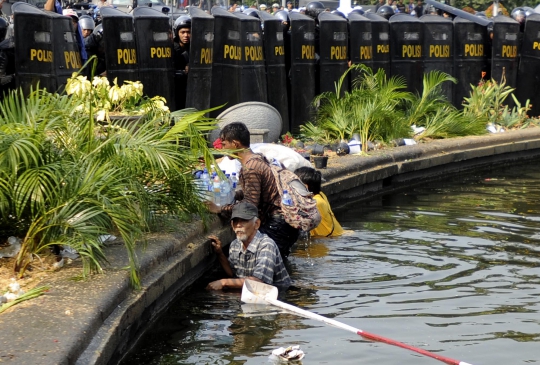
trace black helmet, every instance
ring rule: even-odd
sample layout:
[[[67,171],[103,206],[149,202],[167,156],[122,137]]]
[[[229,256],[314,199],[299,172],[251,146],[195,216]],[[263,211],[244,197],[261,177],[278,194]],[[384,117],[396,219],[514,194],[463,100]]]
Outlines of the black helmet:
[[[0,41],[3,41],[5,38],[9,24],[8,23],[4,18],[0,18]]]
[[[365,11],[359,8],[357,10],[356,8],[352,10],[351,11],[349,14],[353,13],[357,13],[361,15],[364,15],[365,13]]]
[[[345,15],[345,14],[340,11],[336,10],[332,10],[334,11],[331,11],[331,13],[339,16],[345,19],[347,19]]]
[[[179,29],[186,28],[191,28],[191,17],[187,15],[182,15],[176,19],[173,26],[175,38],[177,37],[178,31]]]
[[[523,9],[525,12],[525,17],[527,17],[531,15],[531,14],[535,14],[536,13],[535,9],[534,9],[530,7],[524,6]]]
[[[315,19],[317,18],[320,13],[324,12],[326,8],[325,7],[323,3],[319,1],[313,1],[309,3],[308,3],[306,7],[305,14]]]
[[[391,6],[385,5],[383,6],[382,6],[375,12],[378,14],[388,20],[389,20],[392,15],[394,15],[394,11]]]
[[[94,34],[101,36],[103,35],[103,26],[102,24],[98,24],[97,27],[96,25],[93,31],[93,35]]]
[[[84,15],[79,18],[79,24],[82,30],[88,29],[89,30],[94,30],[95,28],[95,24],[93,19],[88,15]]]
[[[248,8],[244,10],[243,13],[249,16],[253,16],[254,17],[259,18],[259,14],[257,10],[252,8]]]
[[[482,11],[480,12],[476,12],[475,15],[482,18],[487,18],[486,14],[484,14],[486,13]]]
[[[512,10],[511,15],[512,18],[517,21],[521,24],[521,23],[525,22],[526,15],[525,10],[521,7],[519,7]]]
[[[289,23],[289,15],[288,11],[284,10],[280,10],[274,14],[275,17],[281,19],[283,23],[284,22]]]

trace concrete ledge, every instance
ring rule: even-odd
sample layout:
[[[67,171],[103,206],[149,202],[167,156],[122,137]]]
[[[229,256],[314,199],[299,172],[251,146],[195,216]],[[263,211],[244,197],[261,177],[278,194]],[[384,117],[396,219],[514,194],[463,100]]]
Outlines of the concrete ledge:
[[[128,264],[121,241],[107,248],[108,263],[103,274],[93,276],[91,280],[72,281],[81,271],[77,266],[65,268],[46,279],[52,290],[38,299],[19,304],[7,313],[0,315],[0,363],[25,364],[117,364],[132,347],[152,322],[167,308],[171,301],[210,268],[216,265],[201,221],[182,224],[173,232],[149,235],[147,239],[147,249],[139,252],[143,289],[135,292],[130,289],[127,272],[123,268]],[[459,138],[372,152],[369,157],[352,155],[330,159],[327,168],[321,171],[327,181],[323,188],[336,208],[356,199],[369,199],[376,195],[445,176],[495,164],[511,162],[540,156],[540,127],[525,130],[478,137]],[[232,239],[231,229],[216,219],[208,229],[226,240]]]

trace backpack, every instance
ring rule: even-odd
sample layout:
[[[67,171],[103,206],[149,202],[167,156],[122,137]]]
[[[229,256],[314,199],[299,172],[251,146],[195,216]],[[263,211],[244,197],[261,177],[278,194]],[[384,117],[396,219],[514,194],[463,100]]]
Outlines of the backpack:
[[[317,208],[317,204],[311,192],[309,192],[298,176],[291,171],[281,167],[271,164],[270,166],[275,178],[281,198],[284,190],[287,190],[293,201],[293,205],[288,205],[281,203],[281,208],[283,216],[286,222],[293,227],[305,231],[309,231],[317,227],[320,223],[322,218]]]

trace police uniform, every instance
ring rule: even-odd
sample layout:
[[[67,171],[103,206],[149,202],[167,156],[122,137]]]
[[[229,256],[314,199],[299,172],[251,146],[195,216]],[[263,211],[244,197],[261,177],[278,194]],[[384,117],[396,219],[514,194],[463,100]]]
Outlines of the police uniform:
[[[185,69],[189,66],[189,59],[190,43],[185,44],[181,44],[178,34],[178,30],[185,28],[191,28],[191,19],[187,16],[181,16],[176,21],[174,27],[174,41],[173,56],[175,72],[175,101],[176,109],[181,109],[185,108],[187,92],[188,70]]]

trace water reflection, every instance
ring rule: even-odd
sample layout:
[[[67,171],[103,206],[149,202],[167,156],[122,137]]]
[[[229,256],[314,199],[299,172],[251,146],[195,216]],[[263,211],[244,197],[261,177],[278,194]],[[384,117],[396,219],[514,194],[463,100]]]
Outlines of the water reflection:
[[[300,242],[288,263],[288,268],[297,288],[283,295],[284,301],[364,330],[469,363],[497,365],[540,363],[540,269],[540,209],[538,202],[540,195],[540,164],[531,164],[525,169],[519,166],[500,172],[486,173],[416,188],[366,204],[355,204],[336,212],[340,223],[352,230],[342,237]],[[138,353],[124,363],[129,364],[257,364],[266,363],[272,349],[298,343],[306,354],[302,364],[370,364],[387,365],[438,364],[435,360],[386,345],[363,340],[347,332],[310,320],[267,308],[261,313],[252,313],[241,306],[238,293],[212,293],[196,289],[181,299],[153,329]]]

